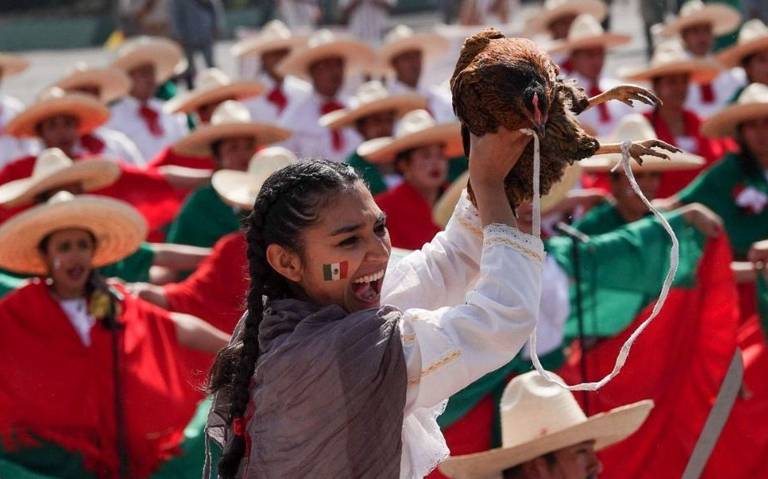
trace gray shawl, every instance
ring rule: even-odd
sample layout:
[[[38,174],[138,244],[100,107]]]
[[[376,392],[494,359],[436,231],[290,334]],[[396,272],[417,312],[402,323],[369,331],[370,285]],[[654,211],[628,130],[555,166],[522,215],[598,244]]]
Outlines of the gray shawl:
[[[389,307],[349,314],[336,305],[322,307],[294,299],[269,301],[259,332],[260,355],[251,385],[251,399],[246,416],[246,454],[241,465],[239,477],[266,479],[271,478],[325,477],[342,478],[398,478],[400,470],[402,425],[407,383],[407,375],[398,322],[401,312]],[[224,424],[229,408],[226,399],[217,397],[209,415],[208,434],[221,445],[232,436]]]

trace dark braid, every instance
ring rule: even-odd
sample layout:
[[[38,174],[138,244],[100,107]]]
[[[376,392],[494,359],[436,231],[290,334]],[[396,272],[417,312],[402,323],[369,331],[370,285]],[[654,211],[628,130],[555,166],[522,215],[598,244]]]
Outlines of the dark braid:
[[[319,160],[298,163],[284,168],[271,175],[262,186],[251,213],[245,221],[248,265],[251,284],[247,299],[247,313],[241,338],[219,352],[210,375],[209,391],[225,395],[230,400],[229,423],[235,433],[225,448],[219,462],[219,474],[223,479],[235,478],[245,451],[245,443],[243,418],[250,398],[249,387],[259,355],[259,327],[263,317],[263,310],[270,300],[291,297],[291,286],[288,280],[271,268],[266,259],[267,245],[277,244],[301,253],[303,247],[301,233],[303,229],[317,222],[319,212],[335,194],[353,187],[361,179],[348,165]],[[262,302],[265,296],[267,303]]]

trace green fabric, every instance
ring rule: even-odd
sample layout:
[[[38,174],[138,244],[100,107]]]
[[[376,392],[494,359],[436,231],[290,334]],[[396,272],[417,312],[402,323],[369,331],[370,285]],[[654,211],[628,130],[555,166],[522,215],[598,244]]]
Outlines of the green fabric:
[[[731,243],[735,259],[744,259],[752,244],[757,241],[768,238],[768,207],[764,208],[762,212],[757,214],[738,206],[735,201],[735,189],[743,187],[752,187],[768,195],[768,182],[764,175],[748,176],[740,164],[738,154],[730,153],[701,174],[679,194],[679,199],[684,203],[700,202],[710,208],[722,218]]]
[[[154,251],[148,243],[142,243],[137,251],[124,259],[110,265],[105,266],[99,269],[100,273],[107,278],[114,277],[119,278],[127,282],[149,282],[149,271],[154,261],[155,255]]]
[[[649,217],[632,223],[608,233],[592,236],[588,244],[580,246],[580,263],[583,322],[585,335],[589,337],[612,337],[624,330],[644,307],[658,296],[669,265],[669,250],[671,243],[664,229],[655,218]],[[694,285],[696,272],[705,241],[705,237],[694,228],[687,225],[679,213],[671,213],[668,219],[680,242],[680,262],[673,286],[688,287]],[[576,275],[573,260],[572,239],[565,237],[555,237],[546,242],[547,251],[572,279]],[[576,283],[570,287],[571,311],[565,327],[566,338],[578,337],[578,327],[576,301]]]
[[[731,97],[728,101],[728,104],[734,104],[737,102],[738,98],[744,90],[746,87],[746,85],[738,88]]]
[[[42,441],[34,447],[13,447],[13,452],[0,450],[0,478],[43,479],[47,478],[66,479],[82,479],[97,478],[94,474],[85,469],[82,458],[78,453],[66,450],[54,443]],[[15,469],[19,470],[22,475],[10,474],[5,475],[5,471],[11,471]]]
[[[4,296],[8,293],[22,285],[24,281],[24,279],[13,276],[4,272],[0,272],[0,297]],[[0,475],[0,479],[4,476]]]
[[[759,273],[757,283],[757,292],[758,312],[764,331],[768,331],[768,281],[764,273]]]
[[[8,461],[0,459],[0,478],[17,479],[54,479],[56,476],[42,474],[34,472]]]
[[[468,168],[468,159],[464,156],[459,156],[461,157],[456,157],[449,160],[448,177],[449,182],[453,182],[461,176]]]
[[[384,192],[388,190],[387,186],[382,175],[377,166],[374,165],[367,161],[355,152],[346,159],[346,163],[353,167],[366,183],[372,195],[376,195]]]
[[[604,200],[589,210],[581,219],[574,222],[573,227],[587,235],[597,235],[609,232],[617,229],[625,225],[626,221],[620,214],[614,203]]]
[[[168,243],[185,244],[203,247],[211,247],[224,235],[237,231],[240,227],[240,218],[234,208],[224,203],[211,185],[207,185],[198,189],[187,198],[178,215],[170,227],[167,237]]]
[[[165,101],[169,100],[174,97],[178,93],[178,89],[176,85],[172,80],[168,80],[157,88],[155,92],[155,97]]]
[[[200,403],[196,412],[184,432],[184,439],[181,445],[181,454],[165,462],[155,473],[151,475],[149,479],[199,479],[205,460],[205,428],[212,400],[210,398]],[[214,447],[210,451],[214,453]]]
[[[737,41],[739,31],[738,27],[736,30],[728,34],[717,37],[715,41],[714,50],[716,52],[734,45]],[[742,0],[715,0],[704,2],[707,3],[719,3],[727,5],[734,8],[741,13],[744,14],[744,8],[743,10]]]

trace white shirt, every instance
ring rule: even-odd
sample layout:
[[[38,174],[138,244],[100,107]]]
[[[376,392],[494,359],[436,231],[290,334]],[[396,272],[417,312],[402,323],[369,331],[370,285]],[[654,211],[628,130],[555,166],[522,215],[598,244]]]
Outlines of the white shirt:
[[[111,107],[111,118],[106,126],[123,133],[134,142],[146,164],[164,148],[178,141],[188,133],[188,129],[185,116],[181,114],[169,114],[163,111],[163,101],[153,98],[148,101],[148,106],[158,112],[160,125],[163,131],[162,135],[156,136],[151,133],[145,122],[139,114],[140,102],[134,98],[127,96]]]
[[[408,377],[404,415],[401,478],[421,478],[448,456],[448,450],[436,421],[448,398],[484,375],[509,362],[520,351],[535,324],[541,299],[543,246],[539,239],[504,225],[491,225],[481,228],[477,212],[464,193],[446,229],[420,250],[405,257],[386,274],[382,290],[382,304],[393,305],[403,311],[400,326]]]
[[[601,121],[600,110],[598,106],[588,109],[577,116],[579,122],[586,126],[595,132],[598,137],[603,138],[609,137],[615,130],[621,118],[626,115],[633,113],[633,108],[616,100],[612,100],[605,103],[610,117],[610,121]],[[569,78],[577,80],[579,86],[584,89],[588,96],[592,97],[589,93],[592,86],[592,82],[576,72],[572,72]],[[622,84],[616,80],[600,77],[598,87],[603,92]],[[636,107],[634,111],[636,113],[644,111],[638,107],[638,102],[635,102]]]
[[[378,44],[389,25],[389,11],[381,6],[374,3],[374,0],[359,0],[359,4],[350,13],[347,27],[350,33],[356,37],[371,44]],[[338,4],[338,9],[345,9],[353,0],[340,0]],[[397,0],[379,0],[393,8]]]
[[[19,100],[11,96],[0,94],[0,168],[15,160],[29,155],[34,154],[34,140],[22,139],[11,136],[4,133],[5,127],[9,121],[24,109],[23,103]]]
[[[118,131],[102,126],[90,133],[104,144],[104,148],[101,153],[96,153],[105,159],[121,163],[137,166],[142,166],[146,163],[143,158],[136,145],[124,134]],[[75,156],[90,156],[95,154],[85,147],[79,139],[72,149]],[[45,148],[40,140],[35,139],[30,147],[29,155],[37,155]]]
[[[288,76],[283,80],[282,91],[287,100],[287,105],[281,114],[276,105],[267,100],[267,96],[275,88],[275,83],[273,79],[267,75],[263,74],[258,76],[257,81],[261,82],[265,88],[264,93],[260,95],[243,101],[243,103],[249,110],[251,117],[254,122],[262,122],[273,123],[277,120],[294,105],[301,101],[312,93],[312,88],[308,83],[293,76]]]
[[[90,332],[96,321],[88,311],[87,303],[85,298],[79,298],[75,299],[62,299],[58,300],[59,304],[71,323],[76,332],[85,346],[91,346],[91,341]]]
[[[279,120],[280,126],[292,130],[294,134],[288,139],[282,145],[295,153],[300,159],[315,158],[322,158],[337,162],[342,162],[353,152],[362,141],[362,137],[352,128],[343,128],[339,130],[343,140],[343,146],[339,151],[333,148],[331,130],[322,126],[318,122],[321,115],[321,106],[328,100],[315,93],[312,93],[288,108]],[[344,100],[337,100],[344,105]]]
[[[394,78],[388,85],[388,90],[390,94],[398,94],[415,93],[424,96],[428,101],[428,107],[434,119],[439,123],[444,123],[458,121],[454,113],[452,103],[452,95],[450,89],[443,85],[436,86],[429,88],[420,85],[417,89],[403,83]]]
[[[702,85],[691,83],[688,90],[685,108],[691,110],[703,119],[705,119],[718,112],[726,105],[738,89],[746,84],[746,74],[740,67],[729,70],[724,70],[712,81],[711,85],[715,100],[711,103],[704,103],[702,96]]]

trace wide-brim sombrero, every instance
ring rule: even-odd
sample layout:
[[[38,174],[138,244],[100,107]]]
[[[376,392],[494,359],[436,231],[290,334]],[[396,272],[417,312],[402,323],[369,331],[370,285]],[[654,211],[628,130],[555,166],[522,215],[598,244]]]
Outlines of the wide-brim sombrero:
[[[120,69],[127,73],[137,67],[147,64],[154,64],[156,81],[159,85],[173,76],[183,73],[188,65],[179,44],[167,39],[156,37],[140,37],[125,44],[118,53],[118,57],[113,61],[112,66]]]
[[[0,53],[0,76],[5,77],[21,73],[29,67],[30,62],[21,56],[3,53]]]
[[[260,94],[264,91],[264,87],[261,83],[254,81],[238,80],[222,85],[218,85],[214,87],[189,91],[167,101],[163,107],[166,112],[173,113],[190,113],[195,111],[199,108],[206,105],[232,99],[237,100],[243,100]]]
[[[237,123],[207,124],[199,127],[173,145],[172,150],[180,154],[194,156],[212,156],[211,144],[216,141],[227,138],[252,137],[256,140],[256,147],[265,146],[285,140],[292,135],[292,131],[266,123],[247,122]]]
[[[65,192],[59,192],[47,203],[36,206],[13,217],[0,226],[0,267],[18,273],[43,275],[49,272],[41,257],[38,247],[42,239],[54,232],[66,229],[82,229],[91,232],[97,240],[96,250],[91,265],[96,268],[116,262],[134,252],[145,238],[147,233],[147,224],[143,217],[130,205],[118,200],[97,196],[86,195],[74,196]]]
[[[79,133],[83,135],[89,133],[107,122],[110,116],[108,108],[100,101],[90,96],[78,93],[68,93],[62,96],[49,97],[33,104],[13,118],[5,127],[6,133],[18,137],[34,137],[39,136],[36,127],[42,120],[59,115],[70,115],[76,117],[79,121]]]
[[[448,40],[444,37],[436,33],[426,32],[408,32],[408,34],[389,42],[385,42],[378,50],[378,57],[383,65],[389,66],[393,58],[402,53],[409,51],[417,50],[422,52],[422,58],[427,61],[432,58],[444,52],[449,46]]]
[[[720,73],[722,68],[717,62],[707,59],[683,59],[654,65],[652,64],[647,67],[638,69],[631,69],[623,71],[621,75],[624,79],[631,81],[638,81],[649,82],[658,77],[680,74],[686,74],[690,75],[690,81],[694,83],[708,83],[714,80]]]
[[[688,13],[684,13],[680,16],[670,21],[665,23],[659,33],[663,36],[668,37],[676,35],[689,27],[702,24],[708,24],[712,25],[714,35],[719,36],[730,33],[736,29],[741,22],[741,16],[738,11],[733,8],[726,5],[714,2],[705,4],[700,8],[695,11]]]
[[[283,75],[292,75],[304,79],[309,79],[308,69],[311,64],[317,61],[333,57],[342,57],[345,61],[345,74],[355,73],[363,70],[369,65],[374,63],[375,53],[373,49],[363,42],[340,35],[334,34],[326,30],[315,33],[322,38],[317,39],[317,44],[313,45],[313,37],[309,41],[307,46],[293,50],[278,66],[278,72]]]
[[[256,56],[269,51],[282,50],[300,48],[305,46],[309,37],[308,35],[292,35],[285,37],[278,37],[266,38],[256,34],[245,38],[236,43],[230,50],[232,55],[236,57],[251,56]]]
[[[587,14],[592,16],[597,20],[602,22],[608,14],[608,8],[606,4],[599,0],[567,0],[563,2],[546,2],[544,7],[536,11],[526,24],[526,33],[531,34],[541,33],[546,31],[551,23],[561,17],[574,15]],[[556,3],[554,7],[549,7],[546,3]]]
[[[737,102],[724,108],[707,119],[701,126],[701,131],[704,136],[712,138],[730,137],[735,136],[739,125],[746,121],[764,118],[768,118],[768,86],[757,83],[752,83],[739,96]]]
[[[740,30],[738,41],[734,45],[721,51],[716,57],[719,62],[724,66],[728,68],[739,66],[744,58],[755,53],[768,51],[768,28],[763,22],[758,19],[754,19],[745,23]]]
[[[249,165],[248,171],[226,170],[215,171],[211,179],[212,186],[226,204],[246,210],[252,209],[254,203],[263,184],[272,173],[299,160],[295,155],[283,147],[271,147],[261,151],[254,156]]]
[[[401,116],[409,111],[427,108],[427,99],[421,95],[415,94],[394,94],[384,98],[364,103],[354,108],[337,110],[323,115],[319,120],[320,125],[327,128],[334,129],[349,126],[361,118],[375,113],[395,110],[398,116]]]
[[[100,68],[93,68],[79,67],[52,85],[60,88],[66,91],[70,91],[87,86],[94,86],[98,88],[100,93],[99,99],[104,103],[108,104],[126,95],[130,89],[131,85],[130,79],[125,72],[119,69],[110,67]]]
[[[460,122],[451,122],[434,125],[428,128],[398,137],[385,137],[373,139],[362,143],[357,150],[358,154],[373,163],[385,163],[393,160],[399,152],[418,147],[434,144],[445,144],[445,156],[450,158],[459,156],[463,154],[463,147],[461,137]]]

